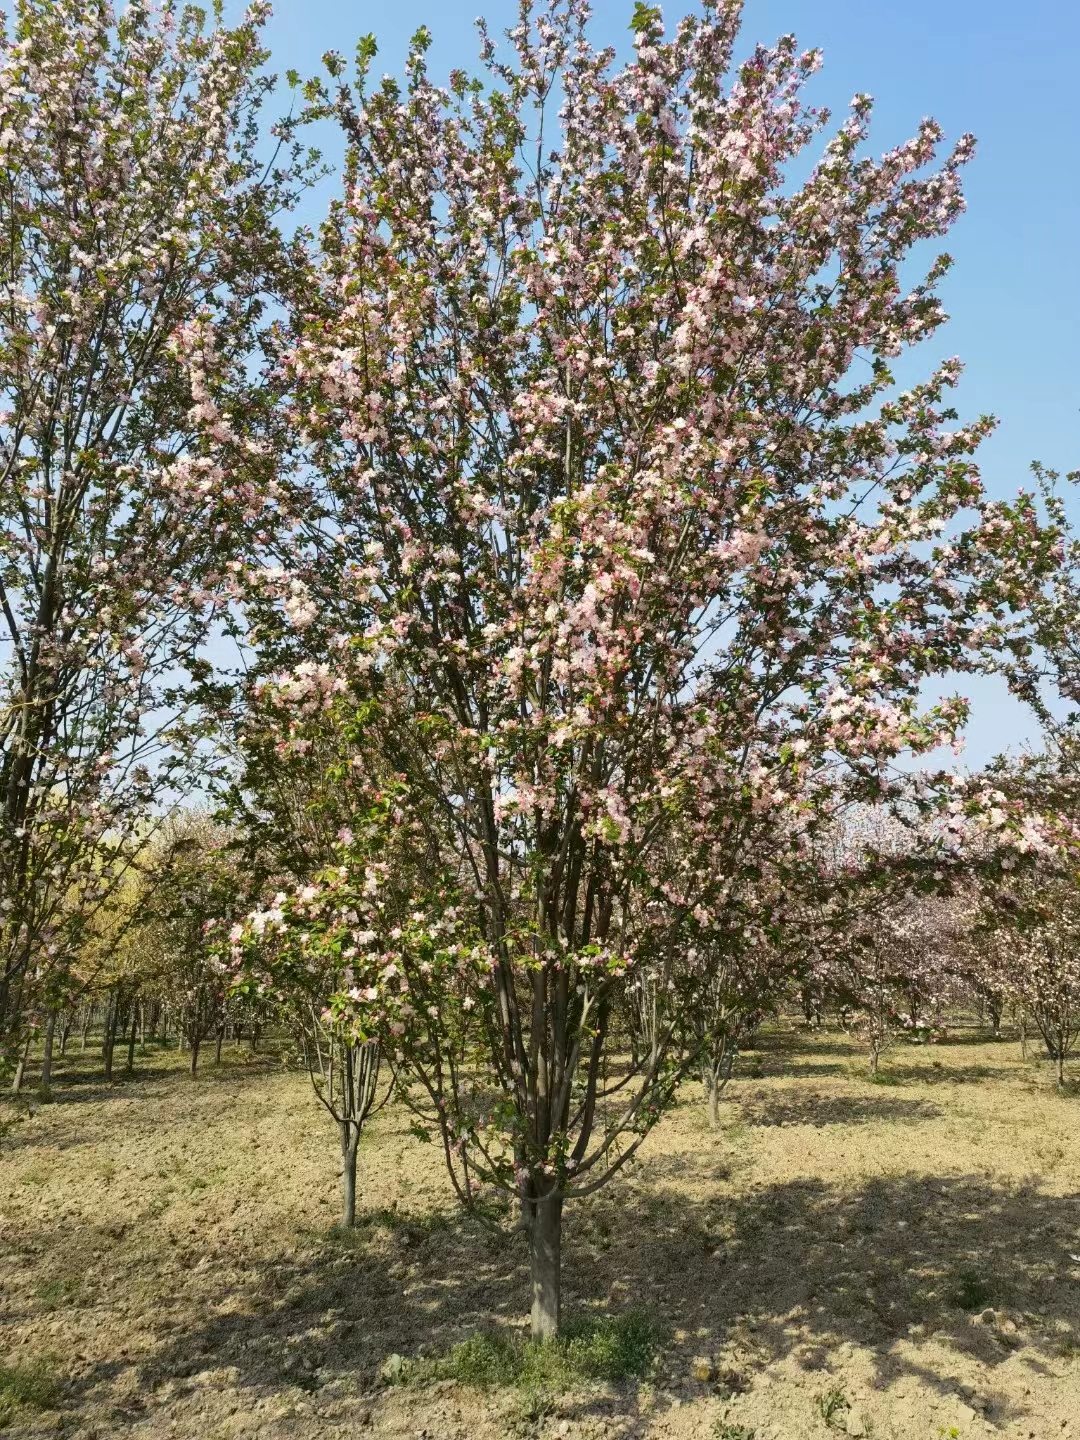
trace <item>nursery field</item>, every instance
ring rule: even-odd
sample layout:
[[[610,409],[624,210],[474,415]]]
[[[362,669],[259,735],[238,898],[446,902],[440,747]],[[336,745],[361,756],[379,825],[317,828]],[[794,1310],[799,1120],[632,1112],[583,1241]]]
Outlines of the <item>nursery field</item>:
[[[890,1050],[873,1085],[859,1050],[841,1033],[812,1035],[780,1023],[743,1056],[721,1107],[723,1129],[711,1131],[695,1084],[649,1139],[639,1160],[594,1197],[569,1206],[564,1237],[564,1309],[569,1337],[557,1351],[524,1344],[529,1261],[523,1237],[506,1224],[460,1217],[436,1149],[413,1137],[403,1110],[384,1109],[365,1132],[360,1161],[361,1223],[349,1234],[337,1230],[337,1140],[306,1079],[233,1045],[191,1081],[176,1051],[139,1053],[134,1077],[103,1085],[92,1051],[57,1065],[54,1102],[15,1114],[0,1151],[0,1432],[6,1436],[149,1437],[416,1437],[493,1440],[512,1435],[787,1440],[842,1434],[913,1440],[976,1436],[1080,1437],[1080,1093],[1057,1093],[1046,1061],[1023,1060],[1018,1043],[969,1038]]]

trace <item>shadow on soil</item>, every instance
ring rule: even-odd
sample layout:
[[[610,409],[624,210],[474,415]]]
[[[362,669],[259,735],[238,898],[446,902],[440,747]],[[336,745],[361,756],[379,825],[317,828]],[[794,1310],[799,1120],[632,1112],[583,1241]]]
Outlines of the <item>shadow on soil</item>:
[[[264,1081],[267,1075],[281,1072],[281,1061],[272,1053],[224,1055],[220,1063],[214,1062],[212,1043],[206,1050],[195,1077],[190,1077],[185,1066],[177,1067],[177,1052],[154,1046],[137,1049],[133,1072],[126,1070],[126,1045],[123,1054],[119,1053],[111,1080],[104,1077],[99,1055],[92,1053],[59,1059],[54,1066],[51,1099],[43,1101],[37,1091],[37,1070],[31,1072],[19,1096],[4,1100],[14,1109],[50,1104],[67,1105],[122,1099],[129,1101],[152,1100],[165,1091],[186,1083],[200,1085],[218,1083],[234,1085]]]
[[[741,1107],[742,1117],[746,1123],[756,1126],[806,1125],[817,1127],[863,1123],[917,1122],[939,1118],[942,1112],[938,1106],[924,1100],[878,1095],[807,1095],[798,1096],[772,1095],[744,1100]]]
[[[970,1177],[946,1180],[882,1179],[843,1194],[815,1180],[764,1187],[746,1199],[723,1195],[699,1204],[668,1188],[627,1183],[568,1209],[564,1242],[564,1291],[567,1310],[648,1308],[687,1340],[668,1349],[661,1362],[661,1386],[701,1394],[688,1377],[692,1354],[728,1355],[747,1384],[765,1364],[789,1355],[808,1369],[819,1369],[830,1349],[847,1340],[875,1354],[880,1384],[907,1373],[946,1394],[951,1384],[918,1358],[924,1337],[995,1367],[1023,1345],[1033,1370],[1059,1363],[1080,1341],[1080,1289],[1071,1255],[1080,1250],[1080,1196],[1050,1197],[1028,1187],[1005,1190]],[[522,1236],[508,1229],[493,1231],[448,1212],[420,1218],[368,1214],[355,1232],[304,1234],[291,1254],[208,1283],[202,1324],[175,1334],[160,1316],[155,1355],[141,1364],[140,1390],[150,1411],[159,1386],[181,1395],[197,1373],[230,1367],[240,1387],[264,1396],[292,1388],[310,1393],[373,1390],[387,1355],[439,1355],[470,1333],[518,1320],[526,1306],[528,1264]],[[67,1392],[69,1401],[107,1377],[112,1367],[105,1362]],[[633,1386],[616,1405],[624,1417],[634,1414]],[[136,1225],[123,1247],[140,1245]],[[1008,1418],[1002,1403],[989,1418]]]

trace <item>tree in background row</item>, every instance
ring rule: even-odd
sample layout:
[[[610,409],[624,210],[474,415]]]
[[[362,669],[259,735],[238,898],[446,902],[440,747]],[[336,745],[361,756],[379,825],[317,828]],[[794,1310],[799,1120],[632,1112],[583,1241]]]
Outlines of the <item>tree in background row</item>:
[[[4,248],[0,316],[0,1054],[8,1054],[51,969],[68,963],[95,912],[109,901],[156,808],[191,784],[196,755],[183,729],[193,697],[186,678],[206,670],[200,651],[222,602],[222,528],[227,514],[252,515],[265,498],[215,482],[188,448],[205,413],[176,351],[175,332],[198,315],[212,316],[222,359],[257,357],[264,307],[288,261],[273,221],[294,190],[290,175],[256,159],[258,111],[271,85],[258,32],[269,10],[258,3],[235,29],[205,28],[204,12],[167,3],[158,10],[133,0],[118,14],[100,0],[21,0],[0,36],[0,218]]]

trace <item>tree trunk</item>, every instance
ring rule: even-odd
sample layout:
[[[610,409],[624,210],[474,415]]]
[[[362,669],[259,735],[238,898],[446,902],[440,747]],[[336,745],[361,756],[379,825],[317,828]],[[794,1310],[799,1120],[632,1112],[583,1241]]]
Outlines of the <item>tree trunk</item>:
[[[1056,1066],[1057,1072],[1057,1081],[1058,1087],[1063,1089],[1065,1085],[1065,1074],[1064,1070],[1065,1058],[1065,1049],[1063,1044],[1059,1044],[1057,1048]]]
[[[55,1012],[50,1011],[47,1022],[45,1035],[40,1084],[42,1090],[47,1091],[51,1084],[51,1071],[56,1023],[56,1016]]]
[[[871,1041],[870,1054],[870,1071],[871,1077],[876,1077],[878,1073],[879,1051],[877,1046]]]
[[[533,1339],[548,1340],[558,1335],[560,1325],[562,1196],[555,1192],[535,1201],[530,1233],[532,1292],[531,1331]]]
[[[138,1005],[132,1001],[132,1017],[129,1038],[126,1069],[129,1074],[133,1073],[134,1065],[134,1056],[137,1038],[138,1014]]]
[[[719,1106],[719,1089],[715,1081],[710,1086],[707,1093],[708,1115],[711,1129],[716,1130],[720,1129]]]
[[[215,1065],[219,1065],[221,1061],[222,1046],[224,1038],[224,1026],[219,1026],[216,1036]]]
[[[199,1052],[201,1044],[201,1037],[193,1037],[190,1043],[190,1074],[192,1078],[195,1078],[197,1071]]]
[[[14,1094],[18,1094],[21,1090],[24,1074],[32,1037],[32,1031],[28,1031],[27,1036],[14,1075],[11,1088]]]
[[[67,1046],[74,1020],[73,1011],[67,1009],[61,1028],[61,1033],[60,1054],[61,1058],[65,1057]]]
[[[113,995],[106,1017],[103,1045],[104,1069],[105,1079],[111,1081],[116,1030],[119,1017],[119,995]]]
[[[707,1060],[702,1062],[702,1079],[710,1127],[715,1130],[720,1128],[719,1113],[719,1106],[720,1088],[717,1070],[711,1061]]]
[[[992,1026],[992,1032],[994,1040],[1000,1040],[1001,1036],[1001,1026],[1003,1006],[1002,1002],[1000,998],[996,999],[989,999],[988,1005]]]
[[[347,1121],[340,1121],[340,1129],[342,1160],[342,1227],[351,1228],[355,1226],[356,1208],[356,1186],[357,1156],[360,1133],[356,1126]]]
[[[93,1004],[88,1002],[84,1015],[81,1036],[81,1052],[85,1052],[93,1014]]]

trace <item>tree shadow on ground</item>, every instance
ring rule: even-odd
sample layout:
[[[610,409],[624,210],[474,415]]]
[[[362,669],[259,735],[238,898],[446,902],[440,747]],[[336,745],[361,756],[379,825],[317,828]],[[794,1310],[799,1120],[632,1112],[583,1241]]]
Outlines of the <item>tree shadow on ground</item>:
[[[645,1305],[682,1338],[666,1352],[659,1384],[687,1388],[691,1354],[715,1352],[749,1384],[766,1364],[788,1357],[813,1370],[833,1348],[847,1341],[872,1355],[879,1386],[905,1374],[946,1394],[952,1387],[919,1352],[930,1338],[993,1369],[1022,1348],[1024,1363],[1043,1373],[1080,1341],[1080,1292],[1073,1255],[1080,1251],[1080,1196],[1054,1197],[1030,1187],[1001,1188],[975,1176],[947,1179],[890,1177],[842,1190],[816,1180],[777,1183],[734,1197],[718,1182],[713,1198],[693,1200],[677,1187],[631,1178],[567,1209],[563,1285],[567,1309],[609,1312]],[[438,1355],[472,1332],[519,1323],[527,1306],[528,1264],[523,1237],[509,1228],[489,1228],[449,1211],[422,1215],[370,1214],[354,1232],[305,1233],[292,1251],[242,1267],[196,1263],[198,1236],[179,1259],[187,1276],[186,1308],[172,1322],[164,1309],[148,1318],[154,1344],[139,1366],[139,1390],[151,1408],[165,1395],[172,1403],[214,1371],[252,1399],[291,1390],[309,1395],[373,1391],[387,1355]],[[111,1356],[68,1389],[71,1401],[106,1377]],[[632,1386],[616,1403],[628,1417],[636,1404]],[[136,1226],[124,1246],[140,1246]],[[1007,1419],[1003,1400],[991,1419]],[[989,1306],[996,1315],[972,1323]]]
[[[890,1052],[882,1061],[882,1073],[886,1080],[906,1085],[930,1085],[975,1083],[990,1080],[1005,1080],[1017,1074],[1016,1066],[994,1065],[981,1062],[963,1064],[947,1063],[933,1060],[913,1063],[904,1059],[902,1053]]]
[[[767,1127],[807,1125],[819,1128],[837,1124],[911,1122],[936,1119],[943,1113],[939,1107],[925,1100],[876,1095],[862,1096],[856,1095],[771,1094],[744,1098],[734,1095],[730,1098],[742,1099],[741,1118],[748,1124]]]
[[[37,1075],[31,1073],[22,1092],[26,1103],[60,1105],[94,1103],[115,1099],[156,1099],[163,1089],[184,1085],[265,1083],[266,1075],[283,1069],[280,1060],[271,1054],[240,1058],[226,1057],[219,1063],[214,1063],[212,1044],[195,1077],[190,1077],[184,1056],[177,1057],[177,1052],[137,1051],[135,1067],[130,1073],[126,1068],[126,1046],[123,1056],[119,1053],[111,1079],[105,1079],[99,1058],[90,1063],[81,1056],[74,1063],[63,1059],[55,1063],[49,1101],[42,1101],[36,1094]]]
[[[754,1045],[744,1047],[744,1053],[765,1055],[776,1053],[794,1057],[829,1055],[852,1059],[865,1053],[865,1047],[842,1031],[813,1029],[805,1027],[797,1027],[792,1029],[777,1029],[759,1034]]]

